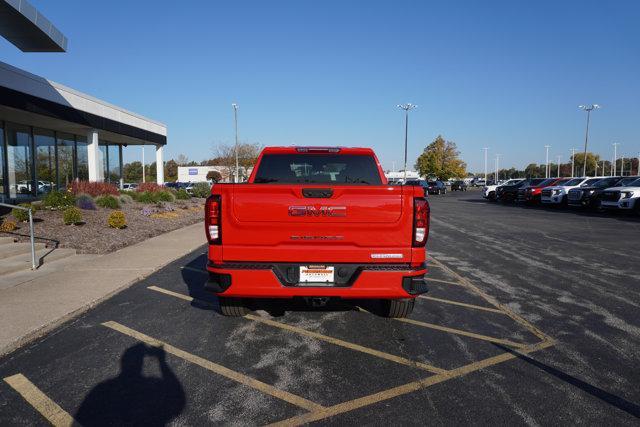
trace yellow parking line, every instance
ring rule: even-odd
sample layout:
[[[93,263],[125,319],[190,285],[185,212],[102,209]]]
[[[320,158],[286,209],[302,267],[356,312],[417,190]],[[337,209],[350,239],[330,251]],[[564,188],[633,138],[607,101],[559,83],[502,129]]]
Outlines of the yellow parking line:
[[[436,375],[366,396],[325,408],[318,411],[304,414],[287,419],[271,424],[270,426],[286,427],[297,426],[317,421],[387,400],[403,395],[458,377],[516,358],[520,354],[527,354],[547,348],[553,345],[553,342],[545,341],[519,350],[517,350],[512,353],[505,353],[476,362]]]
[[[433,258],[432,260],[444,270],[459,280],[460,284],[476,293],[488,302],[505,313],[505,314],[524,327],[537,337],[543,341],[554,341],[553,339],[531,323],[501,303],[495,298],[489,295],[476,286],[469,280],[458,273],[437,259]]]
[[[163,348],[166,352],[202,367],[208,370],[277,398],[310,411],[314,411],[325,408],[323,406],[288,392],[279,389],[260,381],[200,357],[187,352],[162,341],[151,337],[113,321],[103,322],[102,325],[145,343],[151,346]]]
[[[496,338],[462,330],[456,329],[420,321],[415,320],[408,318],[397,318],[395,320],[427,328],[463,336],[505,345],[517,348],[523,348],[527,346],[527,344],[513,342],[509,340]]]
[[[149,286],[148,289],[152,290],[184,300],[189,302],[193,302],[194,298],[190,296],[175,292],[162,288],[155,286]],[[198,302],[200,302],[204,304],[210,304],[207,302],[202,300],[198,300]]]
[[[301,328],[253,315],[246,315],[245,318],[288,331],[311,337],[343,347],[364,353],[404,365],[416,367],[428,371],[438,374],[446,372],[445,370],[426,364],[401,357],[352,343]]]
[[[253,315],[246,315],[244,318],[284,330],[315,338],[327,342],[353,350],[358,351],[397,363],[409,366],[413,366],[434,373],[443,373],[445,370],[426,364],[383,352],[328,336],[301,328]],[[189,296],[154,286],[149,286],[148,289],[156,291],[191,302],[193,301],[204,304],[213,304]]]
[[[469,304],[455,301],[428,296],[421,295],[419,298],[425,299],[438,302],[460,306],[468,308],[474,309],[491,312],[502,314],[506,314],[505,312],[499,309],[492,308]]]
[[[461,283],[450,281],[438,279],[427,277],[425,277],[424,280],[430,282],[434,282],[446,284],[450,285],[463,286]]]
[[[12,387],[17,392],[32,406],[53,426],[67,426],[78,425],[75,421],[73,417],[47,396],[22,374],[17,374],[12,376],[4,378],[4,381]]]

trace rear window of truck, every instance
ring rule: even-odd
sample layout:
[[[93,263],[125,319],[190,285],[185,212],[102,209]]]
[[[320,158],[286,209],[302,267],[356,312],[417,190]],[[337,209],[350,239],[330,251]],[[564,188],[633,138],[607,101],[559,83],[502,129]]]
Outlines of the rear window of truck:
[[[260,163],[254,180],[255,184],[266,183],[297,184],[301,183],[382,185],[379,171],[373,157],[365,155],[335,154],[265,154]]]

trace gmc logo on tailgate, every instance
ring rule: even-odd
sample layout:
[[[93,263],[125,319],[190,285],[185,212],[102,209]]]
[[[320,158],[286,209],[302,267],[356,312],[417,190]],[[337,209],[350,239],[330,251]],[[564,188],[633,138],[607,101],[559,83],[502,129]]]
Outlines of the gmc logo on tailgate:
[[[289,216],[298,217],[306,216],[317,217],[346,217],[346,206],[321,206],[317,207],[313,206],[289,206],[288,211]]]

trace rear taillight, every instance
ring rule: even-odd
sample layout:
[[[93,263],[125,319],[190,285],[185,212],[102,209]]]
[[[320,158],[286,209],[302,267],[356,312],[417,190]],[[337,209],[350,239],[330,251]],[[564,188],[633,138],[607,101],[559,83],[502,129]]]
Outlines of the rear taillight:
[[[424,247],[428,238],[430,210],[428,202],[423,198],[414,198],[414,217],[413,240],[413,247]]]
[[[205,205],[205,230],[209,243],[218,245],[221,244],[221,200],[219,195],[212,195],[207,198]]]

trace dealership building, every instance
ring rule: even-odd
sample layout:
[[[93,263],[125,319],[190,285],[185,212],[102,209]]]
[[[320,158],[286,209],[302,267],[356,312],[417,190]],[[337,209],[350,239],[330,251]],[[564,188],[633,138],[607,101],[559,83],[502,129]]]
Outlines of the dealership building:
[[[157,183],[164,183],[163,148],[167,142],[167,127],[161,123],[7,64],[0,61],[0,201],[18,201],[38,197],[52,190],[63,189],[75,180],[81,180],[122,184],[123,150],[135,145],[150,145],[155,147],[157,167]],[[0,0],[0,35],[25,52],[66,52],[67,41],[63,34],[25,0]]]

